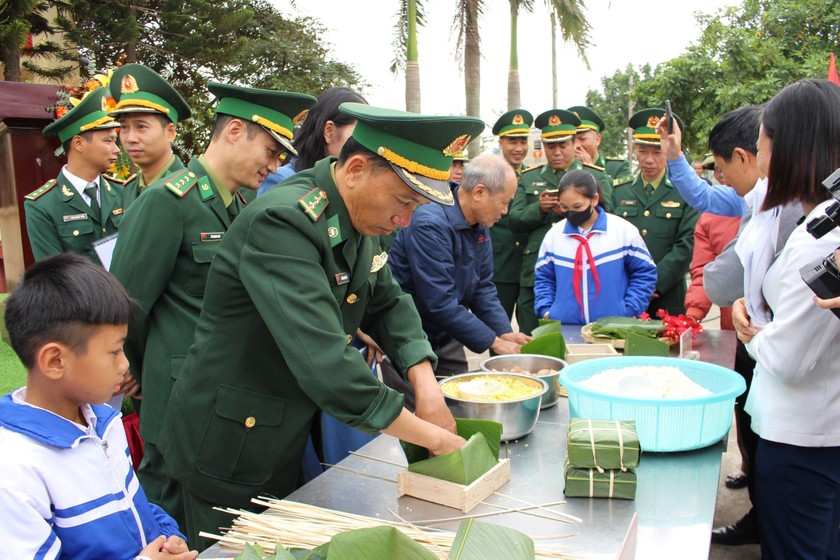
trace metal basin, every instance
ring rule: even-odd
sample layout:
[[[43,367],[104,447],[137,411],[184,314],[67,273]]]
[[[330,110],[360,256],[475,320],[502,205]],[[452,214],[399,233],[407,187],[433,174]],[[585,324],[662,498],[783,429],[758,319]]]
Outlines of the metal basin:
[[[548,384],[539,377],[521,374],[494,372],[478,372],[455,375],[440,381],[441,387],[452,380],[467,381],[476,377],[515,377],[540,385],[541,390],[533,395],[519,399],[507,401],[486,401],[468,400],[451,396],[444,394],[445,400],[454,417],[491,420],[501,423],[503,427],[502,439],[506,441],[520,438],[531,432],[535,427],[539,413],[542,396],[548,391]]]
[[[514,372],[518,369],[526,371],[543,380],[548,384],[549,390],[543,397],[541,405],[542,410],[555,405],[561,397],[567,394],[559,381],[560,371],[569,364],[563,360],[548,356],[533,354],[511,354],[494,356],[483,361],[479,366],[483,371]],[[537,372],[544,369],[556,370],[554,374],[542,376],[536,376]]]

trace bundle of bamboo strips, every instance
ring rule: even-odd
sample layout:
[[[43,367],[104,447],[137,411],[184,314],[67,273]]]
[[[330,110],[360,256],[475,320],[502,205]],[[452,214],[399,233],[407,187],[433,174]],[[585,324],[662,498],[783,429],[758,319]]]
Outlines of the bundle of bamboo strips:
[[[217,540],[224,546],[237,550],[243,549],[246,543],[258,545],[268,553],[273,552],[277,542],[287,548],[311,549],[330,541],[333,536],[341,532],[384,525],[394,526],[406,535],[426,547],[441,559],[447,558],[455,536],[452,532],[418,526],[403,520],[399,522],[387,521],[285,500],[262,497],[252,500],[255,504],[268,508],[264,513],[257,513],[229,508],[222,510],[238,516],[229,530],[222,536],[202,532],[201,536]],[[543,560],[572,559],[573,557],[559,550],[536,548],[536,559]]]

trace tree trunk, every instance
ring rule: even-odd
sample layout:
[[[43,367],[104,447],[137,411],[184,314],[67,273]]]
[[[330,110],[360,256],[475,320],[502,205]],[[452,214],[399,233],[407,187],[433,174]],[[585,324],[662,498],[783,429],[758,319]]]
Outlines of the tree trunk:
[[[480,117],[480,49],[478,27],[477,0],[468,0],[467,5],[464,62],[466,105],[467,116]],[[478,137],[469,144],[468,153],[470,158],[476,157],[480,152],[480,141]]]
[[[510,0],[511,12],[510,49],[510,61],[508,81],[508,110],[510,110],[521,107],[521,103],[520,84],[518,68],[518,2]]]
[[[20,67],[21,61],[21,57],[19,52],[14,52],[5,47],[3,49],[4,77],[5,81],[14,82],[21,82],[21,71]]]
[[[138,63],[137,56],[137,51],[136,49],[137,45],[136,40],[132,40],[126,44],[125,48],[125,52],[126,56],[125,61],[126,64],[134,63]],[[136,6],[132,3],[129,7],[129,12],[131,17],[134,22],[135,26],[137,26],[136,15]]]
[[[408,12],[406,54],[406,88],[405,92],[406,98],[406,111],[417,113],[421,113],[420,71],[416,27],[416,0],[408,0]]]
[[[557,50],[556,27],[556,16],[554,8],[551,9],[551,41],[552,63],[552,108],[558,108],[558,89],[557,66]]]

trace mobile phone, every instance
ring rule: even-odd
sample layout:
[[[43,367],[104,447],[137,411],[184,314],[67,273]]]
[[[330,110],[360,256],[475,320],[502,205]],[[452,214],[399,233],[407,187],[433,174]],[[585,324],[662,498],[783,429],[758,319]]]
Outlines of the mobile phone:
[[[668,134],[672,134],[674,129],[674,119],[673,114],[671,108],[670,100],[666,100],[665,105],[667,120],[667,128]]]
[[[559,198],[559,188],[557,189],[547,189],[544,191],[547,195],[552,197]]]

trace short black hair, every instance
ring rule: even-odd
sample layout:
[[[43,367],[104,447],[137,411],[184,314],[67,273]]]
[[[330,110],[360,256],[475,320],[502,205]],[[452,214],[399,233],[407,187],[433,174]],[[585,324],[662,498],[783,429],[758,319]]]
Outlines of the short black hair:
[[[219,113],[216,116],[211,138],[214,140],[218,139],[225,127],[234,119],[239,120],[244,123],[246,131],[246,139],[251,140],[261,131],[265,132],[262,126],[245,119],[231,115]]]
[[[80,136],[88,142],[92,140],[93,134],[93,130],[84,131],[74,136]],[[62,148],[64,151],[65,155],[69,156],[71,144],[74,137],[72,137],[66,141],[62,144]]]
[[[830,198],[830,192],[820,183],[840,166],[840,86],[823,79],[804,79],[787,86],[766,104],[762,117],[763,132],[772,140],[772,154],[768,175],[768,189],[762,208],[767,210],[793,202],[797,200],[814,206]]]
[[[709,136],[709,147],[711,152],[727,161],[731,160],[735,148],[740,148],[755,155],[758,151],[756,146],[761,120],[761,108],[755,105],[746,105],[725,114],[712,129]]]
[[[372,165],[374,172],[393,169],[390,163],[381,156],[373,152],[359,143],[356,139],[351,136],[346,142],[342,148],[337,160],[337,166],[340,167],[351,157],[357,154],[361,154],[366,156]]]
[[[164,128],[172,122],[168,117],[158,112],[150,111],[146,112],[122,113],[116,116],[116,120],[121,123],[124,117],[128,114],[141,114],[148,117],[152,117],[159,122],[160,126]]]
[[[327,156],[327,150],[324,135],[324,128],[328,120],[332,121],[338,127],[346,126],[355,122],[355,118],[345,114],[338,109],[343,102],[367,103],[361,94],[348,87],[334,87],[326,90],[319,95],[315,105],[309,110],[303,123],[295,134],[294,145],[298,155],[298,160],[294,167],[296,171],[300,171],[311,168],[319,160]]]
[[[598,207],[606,208],[605,205],[604,195],[600,186],[592,174],[584,170],[571,170],[564,174],[558,186],[560,193],[568,189],[572,189],[590,199],[594,199],[596,193],[599,197]]]
[[[96,328],[105,325],[127,325],[132,321],[134,310],[132,300],[118,280],[103,268],[78,254],[70,253],[60,253],[37,262],[25,273],[22,281],[6,301],[5,322],[13,348],[27,369],[34,367],[38,350],[47,343],[58,342],[65,344],[78,354],[86,352],[88,340],[95,334]]]

